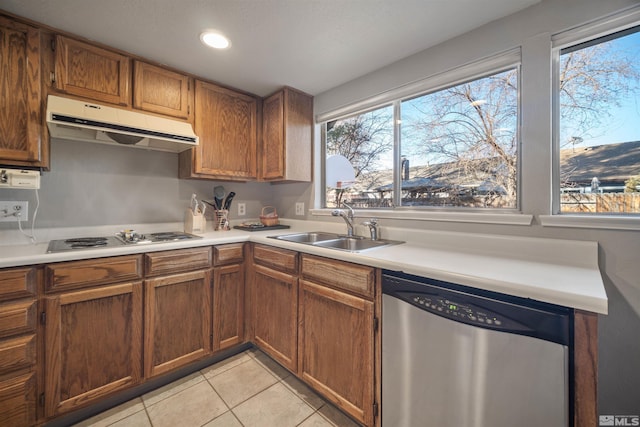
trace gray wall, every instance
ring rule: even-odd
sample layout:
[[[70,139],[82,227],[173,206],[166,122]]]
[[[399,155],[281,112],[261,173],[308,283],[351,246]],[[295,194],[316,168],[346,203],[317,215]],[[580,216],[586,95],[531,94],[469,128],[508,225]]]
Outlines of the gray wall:
[[[637,1],[609,0],[545,0],[527,10],[494,22],[316,96],[315,101],[315,114],[323,113],[465,64],[518,46],[522,47],[522,168],[521,191],[523,212],[536,215],[550,213],[551,199],[551,166],[549,160],[551,156],[551,35],[637,4]],[[600,258],[599,262],[609,300],[609,315],[599,317],[599,410],[601,414],[640,414],[640,334],[640,231],[614,231],[591,229],[541,227],[537,219],[530,227],[407,221],[381,221],[381,225],[477,233],[511,234],[538,237],[598,241]]]
[[[58,140],[51,140],[51,171],[41,175],[40,205],[36,224],[37,228],[106,225],[129,225],[147,223],[182,222],[184,211],[188,206],[192,193],[196,193],[199,199],[212,200],[214,187],[219,184],[236,193],[230,215],[231,220],[247,220],[259,217],[262,206],[272,205],[272,186],[267,183],[242,183],[201,180],[178,180],[178,154],[100,144]],[[0,193],[0,200],[29,200],[29,213],[30,219],[36,205],[34,191],[2,189]],[[240,201],[247,204],[247,215],[242,217],[237,216],[237,205]],[[16,229],[15,223],[0,223],[0,230]],[[212,218],[210,212],[207,217]]]

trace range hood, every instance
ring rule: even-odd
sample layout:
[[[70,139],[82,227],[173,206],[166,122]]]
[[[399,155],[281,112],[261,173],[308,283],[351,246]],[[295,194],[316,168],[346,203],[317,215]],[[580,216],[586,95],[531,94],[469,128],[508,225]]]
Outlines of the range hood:
[[[49,95],[47,103],[47,123],[51,137],[63,139],[122,145],[133,147],[178,153],[198,145],[198,139],[189,123],[83,101]]]

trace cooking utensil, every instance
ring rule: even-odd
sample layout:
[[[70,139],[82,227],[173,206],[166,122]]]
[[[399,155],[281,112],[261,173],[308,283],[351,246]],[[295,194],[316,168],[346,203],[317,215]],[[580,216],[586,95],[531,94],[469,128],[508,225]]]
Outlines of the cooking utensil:
[[[231,203],[236,193],[232,191],[226,196],[223,207],[223,210],[229,210],[230,208]]]
[[[223,206],[223,202],[225,198],[226,194],[225,188],[222,186],[218,186],[214,187],[214,200],[216,207],[217,210],[222,210]]]

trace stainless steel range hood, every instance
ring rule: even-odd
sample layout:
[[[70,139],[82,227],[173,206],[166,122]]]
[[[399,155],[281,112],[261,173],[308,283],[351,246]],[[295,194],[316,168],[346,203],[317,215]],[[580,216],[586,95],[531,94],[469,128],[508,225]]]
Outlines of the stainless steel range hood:
[[[198,139],[189,123],[112,107],[104,105],[49,95],[47,105],[47,123],[51,137],[63,139],[112,144],[178,153],[198,145]]]

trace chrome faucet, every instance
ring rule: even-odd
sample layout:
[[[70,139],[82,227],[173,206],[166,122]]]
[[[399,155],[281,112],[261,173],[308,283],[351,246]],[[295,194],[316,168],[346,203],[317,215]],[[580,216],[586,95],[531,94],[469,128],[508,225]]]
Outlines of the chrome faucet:
[[[377,218],[372,218],[368,221],[366,221],[362,223],[364,225],[369,227],[371,240],[378,240],[378,227]]]
[[[336,209],[332,211],[331,216],[338,216],[342,217],[347,225],[347,237],[354,237],[354,211],[352,207],[343,202],[343,206],[345,206],[349,209],[348,213],[340,209]]]

